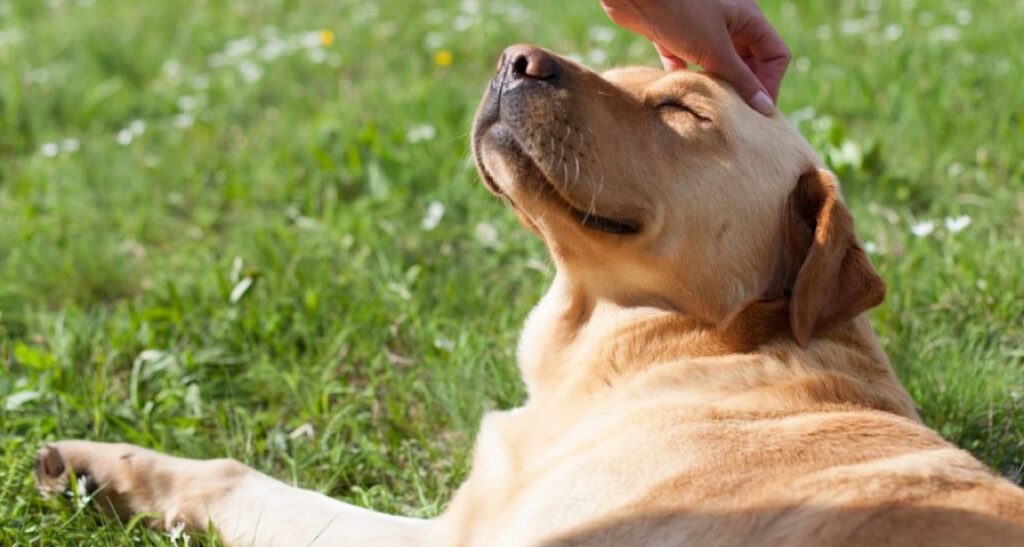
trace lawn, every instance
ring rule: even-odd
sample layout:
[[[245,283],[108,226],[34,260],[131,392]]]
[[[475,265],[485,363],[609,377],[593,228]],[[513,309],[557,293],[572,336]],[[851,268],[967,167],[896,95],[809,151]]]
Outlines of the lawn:
[[[89,545],[166,544],[167,536],[101,518],[64,500],[40,500],[30,476],[35,450],[48,440],[71,437],[127,441],[189,457],[231,456],[287,481],[379,510],[435,515],[464,476],[478,418],[486,409],[514,407],[524,396],[513,361],[517,330],[553,274],[543,248],[479,184],[467,151],[470,119],[503,46],[520,41],[539,43],[597,67],[656,61],[644,40],[611,27],[596,2],[286,0],[0,0],[0,544]],[[1024,47],[1024,2],[1017,0],[763,2],[795,54],[779,104],[841,176],[862,237],[889,288],[889,298],[871,315],[885,347],[928,424],[1018,483],[1024,482]]]

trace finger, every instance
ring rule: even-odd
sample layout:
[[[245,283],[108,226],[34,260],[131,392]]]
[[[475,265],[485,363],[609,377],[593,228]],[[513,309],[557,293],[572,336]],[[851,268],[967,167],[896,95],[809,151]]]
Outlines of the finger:
[[[702,65],[709,73],[724,79],[731,84],[739,96],[753,108],[764,115],[771,115],[775,109],[774,102],[754,73],[741,58],[732,46],[725,48],[714,48],[717,55],[706,60]]]
[[[783,77],[788,68],[790,61],[790,57],[788,53],[783,57],[773,57],[765,59],[758,58],[756,63],[755,74],[764,86],[774,101],[777,101]]]
[[[739,51],[748,52],[756,62],[747,63],[773,100],[777,101],[781,82],[791,60],[791,53],[780,35],[759,10],[755,10],[746,18],[731,27],[730,32],[734,46]]]
[[[652,42],[660,57],[663,65],[666,71],[684,70],[688,69],[688,63],[684,60],[673,53],[668,49],[656,42]]]
[[[754,74],[757,75],[757,67],[758,61],[750,51],[749,47],[741,45],[736,45],[735,48],[741,59]]]
[[[638,34],[645,35],[645,25],[642,18],[636,9],[627,2],[602,0],[601,4],[608,17],[616,24],[621,27]]]

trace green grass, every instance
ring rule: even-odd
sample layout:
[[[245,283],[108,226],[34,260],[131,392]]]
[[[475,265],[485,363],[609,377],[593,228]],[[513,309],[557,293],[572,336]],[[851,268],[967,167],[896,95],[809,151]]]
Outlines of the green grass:
[[[37,497],[30,476],[33,453],[46,440],[68,437],[121,440],[191,457],[232,456],[288,481],[381,510],[434,515],[467,472],[467,457],[481,412],[519,404],[524,394],[513,363],[518,326],[552,275],[544,251],[478,183],[467,154],[467,133],[474,108],[504,45],[527,40],[601,64],[653,63],[652,51],[640,38],[617,31],[608,43],[595,27],[610,27],[596,1],[554,2],[255,1],[0,0],[0,544],[161,544],[166,537]],[[862,235],[890,289],[888,301],[872,315],[885,347],[928,424],[1019,483],[1024,473],[1024,61],[1024,3],[1003,1],[808,1],[763,3],[795,53],[780,103],[841,176]],[[435,200],[445,208],[436,229],[424,229],[423,220]],[[972,223],[956,234],[943,219],[964,214]],[[917,238],[910,227],[935,220],[933,233]],[[302,35],[291,52],[272,51],[284,39]],[[289,435],[305,423],[314,427],[313,438]],[[451,66],[435,64],[439,50],[451,51]],[[128,133],[116,136],[140,119],[145,132]],[[323,45],[320,29],[333,31],[333,44]],[[77,139],[78,151],[66,151],[65,139]]]

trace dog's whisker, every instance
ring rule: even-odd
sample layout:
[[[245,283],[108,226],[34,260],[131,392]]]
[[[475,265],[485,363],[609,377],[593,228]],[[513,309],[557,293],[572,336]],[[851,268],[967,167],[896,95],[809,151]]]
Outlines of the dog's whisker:
[[[572,186],[574,186],[579,182],[580,174],[580,161],[578,155],[574,155],[575,165],[575,174],[573,179]]]

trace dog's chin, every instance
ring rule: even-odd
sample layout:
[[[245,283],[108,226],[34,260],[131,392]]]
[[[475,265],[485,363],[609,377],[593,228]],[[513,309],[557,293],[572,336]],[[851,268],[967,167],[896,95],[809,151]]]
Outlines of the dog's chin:
[[[496,122],[482,127],[478,126],[473,137],[473,146],[474,158],[482,179],[487,189],[497,196],[511,200],[511,193],[517,193],[514,187],[506,189],[498,180],[495,174],[494,167],[488,167],[488,162],[484,158],[494,158],[501,163],[501,169],[512,169],[515,173],[510,177],[502,177],[502,181],[506,186],[510,184],[514,186],[518,180],[534,179],[540,173],[523,173],[528,170],[538,171],[531,159],[526,155],[508,127],[500,123]]]
[[[549,179],[533,157],[524,150],[510,128],[498,122],[477,130],[474,136],[474,156],[483,182],[492,193],[509,201],[514,207],[530,209],[530,202],[540,201],[539,205],[563,212],[573,218],[576,223],[590,230],[608,234],[631,235],[640,232],[640,224],[635,221],[602,216],[591,210],[587,211],[577,207],[558,190],[555,182]],[[495,158],[501,165],[495,169],[489,168],[485,158]]]

